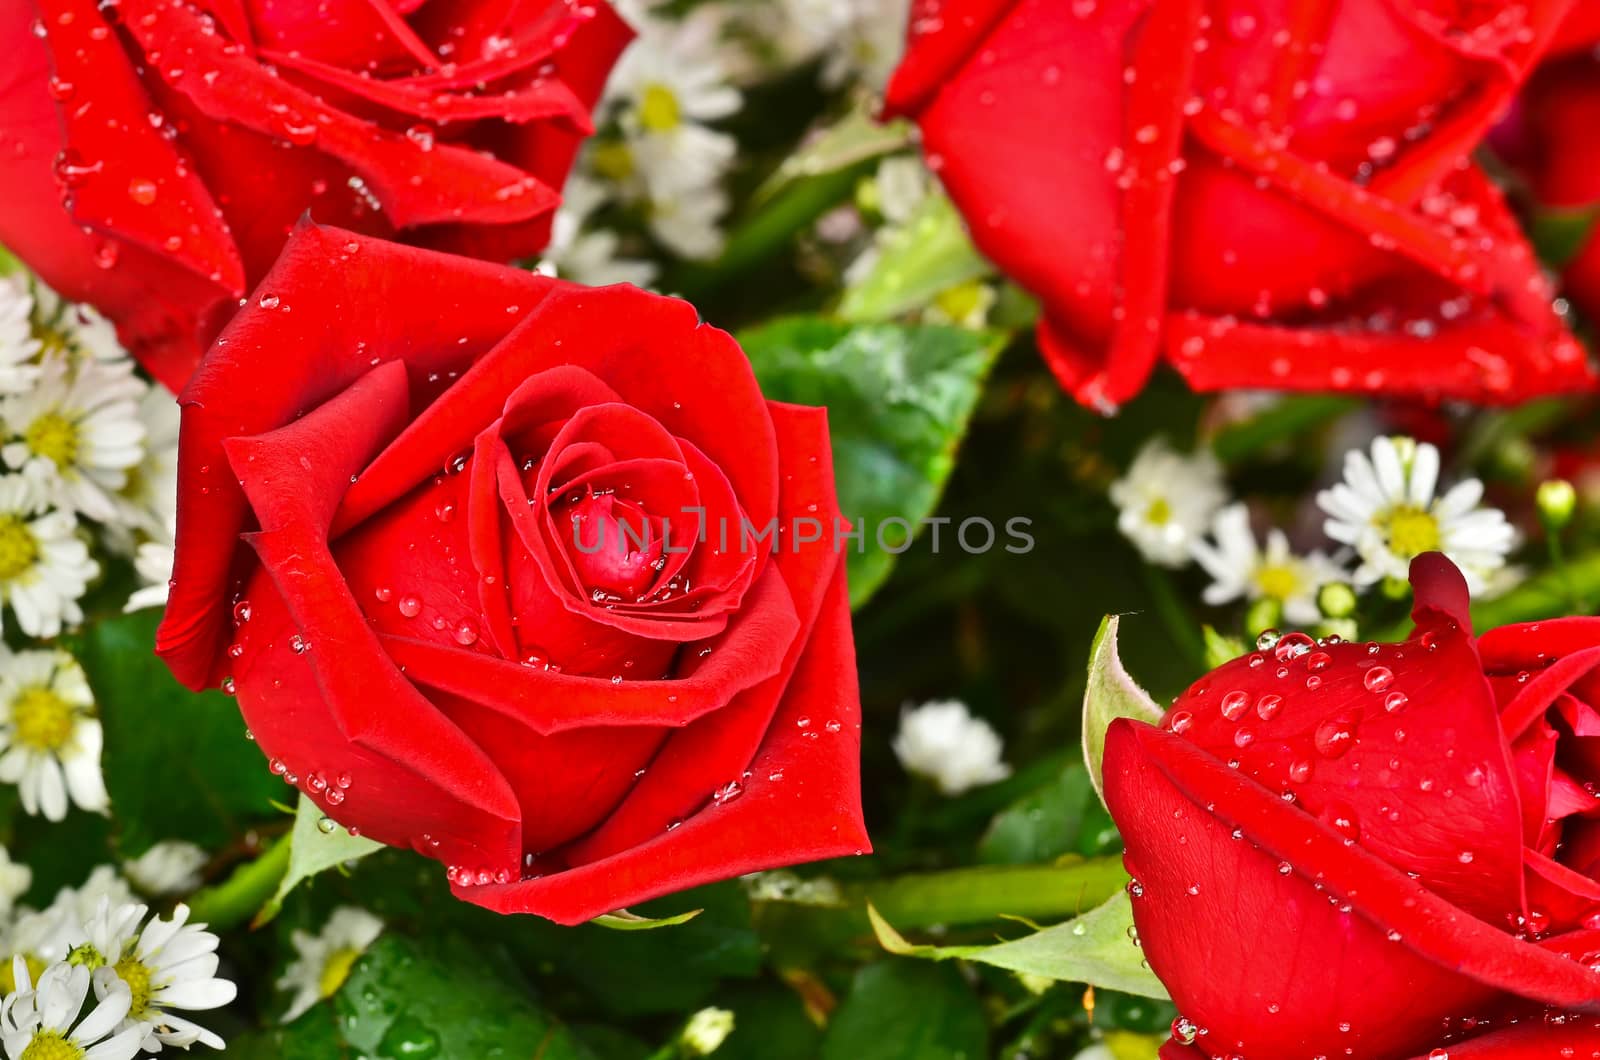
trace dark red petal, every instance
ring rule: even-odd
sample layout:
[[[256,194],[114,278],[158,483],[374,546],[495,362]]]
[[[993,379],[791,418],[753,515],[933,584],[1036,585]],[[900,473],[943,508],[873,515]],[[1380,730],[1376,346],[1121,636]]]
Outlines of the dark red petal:
[[[672,680],[610,680],[542,669],[417,639],[384,635],[385,648],[412,680],[425,687],[458,696],[507,713],[536,733],[553,733],[586,726],[663,725],[682,726],[725,705],[733,695],[771,677],[782,666],[782,657],[773,651],[773,644],[792,644],[802,628],[782,578],[773,570],[757,580],[741,613],[730,622],[725,634],[687,649],[692,658],[680,676]]]
[[[238,249],[207,187],[172,141],[148,120],[154,105],[111,28],[93,0],[40,0],[39,11],[49,28],[47,39],[57,82],[71,86],[71,97],[59,108],[71,164],[94,171],[68,184],[71,213],[82,224],[164,256],[237,296],[244,293],[246,280]]]
[[[859,708],[844,568],[840,563],[826,594],[826,602],[776,715],[738,796],[711,803],[676,827],[657,833],[644,843],[602,860],[505,886],[455,886],[457,897],[503,913],[533,912],[563,924],[580,923],[600,914],[704,883],[774,867],[868,851],[870,846],[860,811],[859,764]],[[829,706],[841,729],[809,740],[797,720],[816,714],[818,703]]]
[[[157,637],[157,649],[182,682],[198,688],[218,680],[230,570],[246,514],[245,498],[224,465],[223,438],[270,432],[323,402],[369,370],[373,361],[404,360],[416,387],[425,387],[428,376],[462,370],[497,341],[557,283],[536,274],[367,239],[347,232],[308,225],[296,230],[276,266],[214,347],[183,395],[177,552],[172,593]],[[385,307],[380,314],[360,311],[373,304]]]
[[[218,35],[205,33],[197,21],[182,9],[156,0],[126,0],[124,22],[146,50],[160,51],[176,75],[168,80],[208,117],[319,150],[339,160],[361,176],[382,205],[389,222],[399,228],[442,223],[506,223],[530,219],[552,211],[560,199],[554,190],[521,170],[474,151],[439,142],[427,150],[409,138],[340,111],[278,77],[243,54],[232,51]]]
[[[1442,556],[1420,588],[1416,612],[1419,635],[1399,645],[1335,644],[1311,647],[1297,658],[1276,659],[1270,650],[1223,665],[1178,699],[1167,719],[1172,726],[1180,711],[1190,715],[1182,734],[1222,761],[1237,762],[1240,774],[1294,800],[1298,811],[1331,823],[1341,834],[1464,909],[1501,925],[1522,912],[1522,822],[1516,779],[1492,694],[1481,673],[1471,639],[1449,614],[1461,605],[1459,576]]]
[[[791,542],[773,553],[771,563],[786,585],[800,622],[798,635],[789,641],[769,641],[767,649],[784,660],[778,675],[734,698],[725,708],[673,734],[630,796],[605,823],[568,855],[574,863],[601,860],[660,833],[673,820],[688,817],[714,792],[733,782],[745,783],[753,778],[742,776],[770,733],[779,704],[793,702],[790,674],[808,645],[828,588],[845,568],[842,557],[827,538],[802,547]],[[773,405],[773,420],[778,430],[781,476],[780,519],[786,526],[813,509],[837,519],[837,506],[825,412],[819,409]],[[795,720],[803,740],[832,739],[841,727],[853,724],[859,713],[853,690],[847,702],[810,701]]]
[[[516,865],[521,853],[517,804],[488,757],[414,688],[388,658],[348,589],[325,540],[328,524],[352,473],[398,431],[410,411],[404,367],[392,362],[375,369],[331,401],[294,423],[260,435],[226,441],[227,460],[243,485],[262,528],[249,537],[291,620],[243,639],[240,660],[250,672],[237,685],[247,722],[260,728],[261,747],[307,779],[311,793],[310,772],[352,773],[351,793],[337,808],[338,818],[385,842],[423,847],[418,835],[425,830],[441,842],[432,855],[454,863]],[[318,696],[306,704],[291,699],[276,682],[287,652],[307,661]],[[332,727],[314,719],[303,736],[283,718],[319,714],[313,703],[325,711]],[[398,767],[355,778],[354,768],[377,759]],[[366,753],[343,758],[335,733]],[[397,770],[412,774],[409,784],[396,785]],[[252,652],[275,660],[251,667]]]
[[[1413,1060],[1545,1060],[1600,1056],[1600,1018],[1552,1011],[1545,1018],[1535,1017],[1517,1026],[1495,1031],[1464,1041],[1451,1041],[1447,1046],[1416,1056]]]
[[[912,0],[905,52],[886,89],[883,117],[914,116],[945,84],[959,73],[960,69],[980,47],[998,23],[1018,6],[1019,0]]]
[[[157,253],[107,235],[86,233],[61,206],[61,189],[55,176],[55,160],[65,147],[55,106],[48,93],[49,63],[44,44],[31,33],[34,7],[26,3],[0,4],[0,53],[8,58],[0,77],[0,188],[0,241],[64,299],[92,303],[116,324],[120,340],[148,371],[172,391],[182,390],[224,315],[234,306],[222,287]]]
[[[1593,1004],[1600,995],[1600,973],[1512,937],[1449,903],[1314,819],[1175,735],[1121,719],[1107,733],[1106,774],[1108,804],[1128,843],[1127,861],[1143,892],[1133,905],[1144,951],[1183,1014],[1210,1031],[1206,1048],[1269,1056],[1349,1048],[1371,1056],[1401,1055],[1432,1044],[1444,1017],[1474,1012],[1503,991],[1561,1007]]]
[[[1479,641],[1479,650],[1487,671],[1498,674],[1511,674],[1542,669],[1551,660],[1579,651],[1600,646],[1600,617],[1576,616],[1497,627],[1483,634]]]

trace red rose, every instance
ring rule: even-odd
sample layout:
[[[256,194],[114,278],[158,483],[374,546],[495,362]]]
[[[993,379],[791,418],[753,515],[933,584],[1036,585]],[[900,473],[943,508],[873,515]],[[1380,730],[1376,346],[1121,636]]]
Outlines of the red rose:
[[[1586,387],[1593,381],[1582,351],[1553,312],[1546,282],[1499,194],[1468,156],[1549,42],[1566,3],[1434,5],[1401,0],[1203,5],[1194,0],[917,0],[906,55],[889,88],[886,113],[916,118],[928,160],[967,219],[978,247],[1044,302],[1038,345],[1065,387],[1086,404],[1108,410],[1139,392],[1161,352],[1197,390],[1249,387],[1376,392],[1503,402]]]
[[[1298,633],[1211,672],[1175,701],[1160,727],[1119,720],[1106,733],[1106,800],[1124,836],[1134,914],[1145,955],[1182,1014],[1164,1058],[1241,1057],[1251,1060],[1561,1057],[1600,1055],[1600,849],[1600,619],[1573,619],[1502,628],[1473,640],[1461,573],[1437,553],[1413,561],[1416,631],[1404,644],[1318,644]]]
[[[591,291],[522,271],[305,226],[211,350],[184,394],[175,582],[156,648],[185,684],[231,688],[272,766],[345,826],[446,862],[459,896],[503,912],[533,912],[567,923],[709,880],[868,848],[859,809],[859,707],[844,566],[831,538],[837,514],[825,412],[765,401],[738,345],[683,302],[620,286]]]
[[[124,341],[159,380],[178,390],[237,301],[270,267],[296,219],[309,210],[322,221],[499,261],[534,254],[547,243],[551,215],[607,73],[631,32],[602,0],[578,6],[562,0],[504,4],[475,0],[440,5],[410,0],[10,0],[0,7],[0,188],[0,241],[69,299],[93,302],[116,322]]]
[[[1521,174],[1538,208],[1567,214],[1566,224],[1587,226],[1588,234],[1570,247],[1571,257],[1563,263],[1563,291],[1589,316],[1600,320],[1600,229],[1595,226],[1600,213],[1600,149],[1593,132],[1600,124],[1600,2],[1578,9],[1564,27],[1565,51],[1541,67],[1529,81],[1512,113],[1496,132],[1495,146]]]

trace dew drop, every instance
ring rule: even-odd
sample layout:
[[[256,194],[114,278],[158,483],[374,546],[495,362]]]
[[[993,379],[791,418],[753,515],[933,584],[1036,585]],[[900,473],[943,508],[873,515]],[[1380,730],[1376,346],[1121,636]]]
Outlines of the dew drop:
[[[1389,668],[1381,666],[1374,666],[1366,671],[1363,680],[1365,687],[1371,692],[1383,692],[1391,686],[1394,680],[1394,674]]]

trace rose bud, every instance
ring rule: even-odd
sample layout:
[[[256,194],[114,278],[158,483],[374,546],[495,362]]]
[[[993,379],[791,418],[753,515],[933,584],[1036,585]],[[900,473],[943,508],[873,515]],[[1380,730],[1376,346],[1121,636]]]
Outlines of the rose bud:
[[[907,53],[888,88],[885,114],[916,120],[927,160],[966,219],[977,247],[1044,304],[1038,346],[1064,387],[1082,402],[1108,413],[1137,393],[1163,354],[1195,389],[1335,390],[1504,403],[1592,386],[1586,356],[1552,309],[1552,291],[1498,192],[1470,155],[1550,41],[1565,5],[1552,3],[1417,8],[1384,0],[1278,5],[1194,2],[918,0],[911,15]]]
[[[766,401],[739,346],[683,302],[624,286],[585,290],[535,274],[307,225],[210,351],[183,398],[176,568],[156,649],[185,684],[230,689],[271,766],[344,827],[445,862],[458,896],[501,912],[533,912],[569,924],[668,892],[769,867],[867,850],[859,796],[859,697],[825,411]]]
[[[178,391],[239,299],[262,278],[301,214],[364,232],[500,261],[534,254],[546,245],[559,191],[590,123],[589,112],[631,31],[603,0],[579,5],[553,0],[507,5],[474,0],[443,5],[385,0],[334,0],[320,4],[204,0],[13,0],[0,7],[0,50],[7,62],[0,106],[0,241],[67,299],[93,303],[116,323],[122,341],[159,380]]]
[[[1464,578],[1443,556],[1430,552],[1412,562],[1415,631],[1403,644],[1321,643],[1295,632],[1210,672],[1175,701],[1159,727],[1122,719],[1107,730],[1104,774],[1108,806],[1125,839],[1133,911],[1143,952],[1181,1012],[1163,1057],[1295,1060],[1340,1056],[1377,1060],[1590,1056],[1600,1045],[1600,799],[1600,713],[1600,619],[1571,619],[1498,629],[1473,638]]]

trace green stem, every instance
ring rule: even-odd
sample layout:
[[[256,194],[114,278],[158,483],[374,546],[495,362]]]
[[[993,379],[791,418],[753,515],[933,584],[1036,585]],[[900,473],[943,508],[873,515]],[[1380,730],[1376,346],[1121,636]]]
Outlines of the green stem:
[[[251,919],[271,898],[288,868],[291,844],[288,836],[283,836],[266,847],[259,856],[237,868],[225,881],[197,892],[189,901],[193,921],[205,923],[215,930],[227,930]]]
[[[864,906],[869,901],[891,924],[903,929],[981,922],[1007,916],[1041,919],[1068,918],[1098,906],[1127,884],[1128,876],[1117,856],[1052,865],[985,866],[903,876],[865,884],[851,890],[853,910],[865,926]]]

